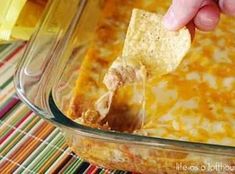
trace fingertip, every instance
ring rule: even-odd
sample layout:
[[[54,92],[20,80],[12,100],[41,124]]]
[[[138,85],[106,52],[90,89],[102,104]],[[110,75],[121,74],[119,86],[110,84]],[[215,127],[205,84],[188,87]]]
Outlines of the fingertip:
[[[178,29],[180,27],[177,22],[177,19],[173,11],[172,7],[170,7],[167,12],[163,18],[163,25],[164,25],[166,29],[171,30],[173,31]]]
[[[169,30],[177,30],[183,27],[191,21],[194,17],[201,5],[203,1],[204,0],[195,0],[191,1],[181,0],[173,0],[171,5],[163,19],[163,25]]]
[[[235,0],[220,0],[219,3],[220,7],[223,12],[223,13],[227,14],[231,16],[235,16]]]
[[[214,30],[218,23],[220,18],[220,11],[218,7],[214,5],[209,5],[202,7],[199,11],[194,19],[194,23],[199,30],[206,31],[210,31]]]

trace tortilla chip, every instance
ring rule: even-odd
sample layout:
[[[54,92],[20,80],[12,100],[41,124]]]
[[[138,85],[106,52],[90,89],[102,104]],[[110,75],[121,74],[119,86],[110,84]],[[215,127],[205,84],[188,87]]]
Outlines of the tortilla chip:
[[[134,9],[132,14],[123,49],[122,56],[118,57],[112,64],[105,76],[103,81],[109,91],[96,102],[96,109],[103,118],[105,118],[109,111],[111,106],[113,96],[117,89],[118,89],[124,85],[136,82],[141,82],[145,83],[145,79],[166,74],[172,72],[177,68],[181,61],[188,51],[190,47],[191,43],[191,37],[189,31],[185,28],[175,32],[166,30],[162,24],[162,16],[157,14],[144,11],[145,10]]]
[[[125,41],[122,55],[126,63],[138,69],[140,68],[140,65],[144,65],[148,74],[156,76],[160,76],[171,72],[175,70],[178,66],[188,51],[191,45],[191,37],[189,32],[186,27],[177,31],[169,31],[163,26],[162,21],[163,16],[158,14],[153,13],[138,9],[133,9],[131,18]]]

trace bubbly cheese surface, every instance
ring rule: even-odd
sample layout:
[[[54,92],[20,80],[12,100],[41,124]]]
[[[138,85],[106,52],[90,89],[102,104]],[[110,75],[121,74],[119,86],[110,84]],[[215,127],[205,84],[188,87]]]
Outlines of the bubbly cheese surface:
[[[153,79],[146,84],[146,117],[144,125],[140,130],[137,130],[133,133],[149,136],[205,143],[235,146],[235,19],[222,15],[219,25],[214,32],[205,33],[197,31],[190,53],[184,59],[176,71],[160,78]],[[86,55],[82,64],[74,92],[74,97],[71,102],[71,106],[68,115],[73,119],[77,120],[81,123],[86,123],[80,119],[82,114],[90,109],[94,109],[94,104],[97,99],[107,91],[102,81],[103,78],[113,60],[119,55],[122,49],[124,40],[130,17],[132,8],[142,8],[154,12],[164,13],[169,5],[169,1],[162,0],[156,1],[124,1],[115,0],[111,1],[107,1],[103,7],[102,16],[96,30],[95,40]],[[116,97],[116,106],[114,106],[116,112],[122,112],[123,106],[138,106],[142,94],[135,91],[133,86],[128,86],[119,90]],[[117,114],[119,120],[123,121],[122,114]]]

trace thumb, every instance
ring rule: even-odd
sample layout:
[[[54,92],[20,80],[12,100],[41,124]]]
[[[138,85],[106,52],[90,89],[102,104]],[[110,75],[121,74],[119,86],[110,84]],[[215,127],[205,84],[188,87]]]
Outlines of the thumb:
[[[203,1],[204,0],[173,0],[173,2],[165,16],[164,15],[163,23],[167,29],[172,30],[177,30],[184,26],[191,21],[196,14],[200,8]]]

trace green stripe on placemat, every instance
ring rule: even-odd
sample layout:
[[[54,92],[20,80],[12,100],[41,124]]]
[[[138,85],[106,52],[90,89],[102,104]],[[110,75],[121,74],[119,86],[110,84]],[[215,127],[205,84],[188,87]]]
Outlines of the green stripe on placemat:
[[[1,52],[9,46],[12,44],[6,44],[4,45],[0,45],[0,52]]]
[[[55,173],[55,174],[59,173],[72,174],[76,173],[95,174],[124,174],[129,172],[116,171],[106,170],[89,164],[81,159],[72,152],[66,144],[63,136],[59,129],[54,127],[48,123],[47,123],[30,111],[16,96],[13,83],[13,75],[15,70],[15,66],[17,62],[22,55],[26,43],[18,42],[17,43],[4,45],[0,45],[0,169],[0,173],[14,173],[18,174],[25,173]]]

